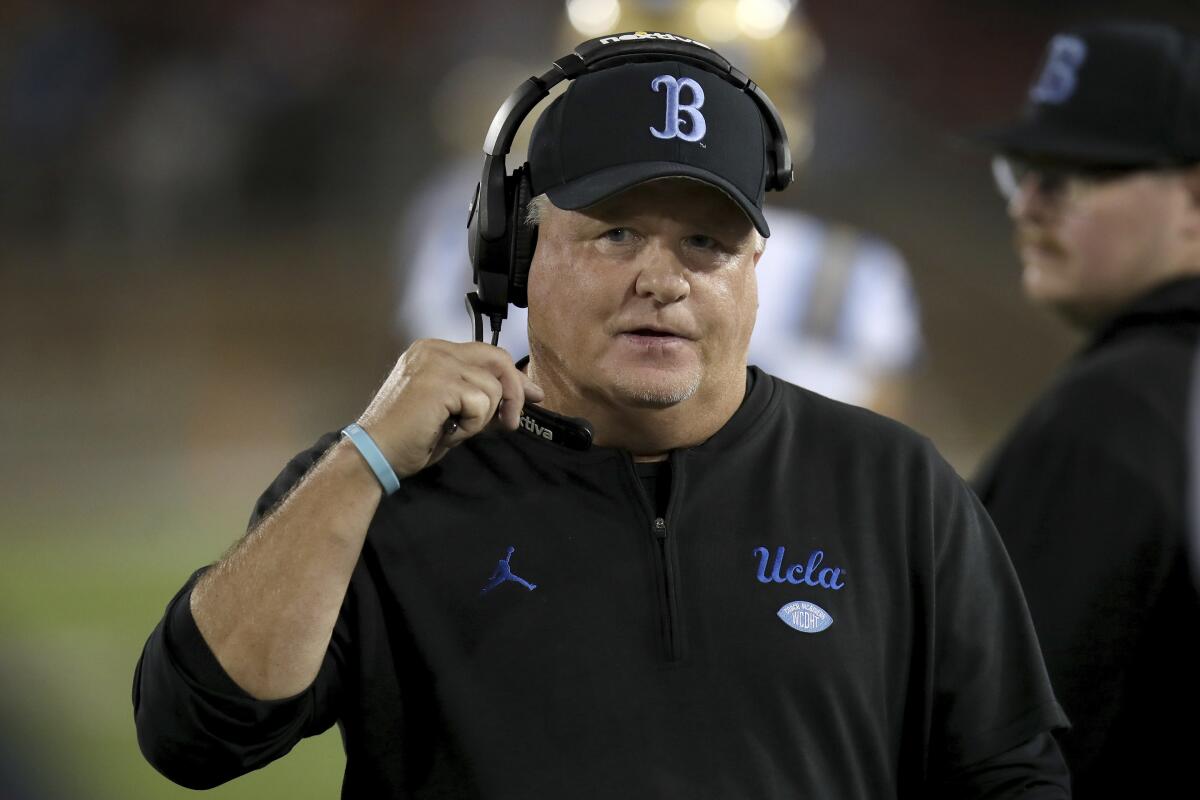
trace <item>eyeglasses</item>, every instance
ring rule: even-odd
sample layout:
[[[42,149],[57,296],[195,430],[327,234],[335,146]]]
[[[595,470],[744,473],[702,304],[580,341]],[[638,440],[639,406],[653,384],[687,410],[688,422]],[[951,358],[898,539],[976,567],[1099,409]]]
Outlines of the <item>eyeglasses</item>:
[[[1058,199],[1070,193],[1124,178],[1139,172],[1154,170],[1159,168],[1144,166],[1091,166],[1037,161],[1002,155],[996,155],[992,162],[992,172],[997,188],[1006,201],[1010,201],[1029,178],[1034,179],[1040,192],[1049,198]]]

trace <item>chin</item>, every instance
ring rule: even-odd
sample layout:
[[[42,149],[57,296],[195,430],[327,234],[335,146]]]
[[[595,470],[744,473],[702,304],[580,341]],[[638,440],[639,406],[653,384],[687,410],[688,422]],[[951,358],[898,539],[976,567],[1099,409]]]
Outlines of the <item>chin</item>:
[[[1026,262],[1021,277],[1023,289],[1026,295],[1032,300],[1039,303],[1053,303],[1057,296],[1069,294],[1068,288],[1065,284],[1060,270],[1051,269],[1038,262]]]
[[[1043,303],[1050,308],[1063,320],[1073,327],[1085,332],[1093,331],[1105,323],[1115,314],[1118,309],[1094,305],[1072,300],[1061,300],[1059,301],[1047,301]]]
[[[700,375],[698,371],[690,374],[649,376],[626,373],[617,376],[612,383],[613,394],[633,405],[649,408],[667,408],[683,402],[694,396],[700,387]]]
[[[1027,299],[1037,305],[1056,310],[1070,306],[1076,301],[1075,292],[1060,281],[1054,280],[1044,275],[1030,275],[1027,271],[1023,284],[1023,291]]]

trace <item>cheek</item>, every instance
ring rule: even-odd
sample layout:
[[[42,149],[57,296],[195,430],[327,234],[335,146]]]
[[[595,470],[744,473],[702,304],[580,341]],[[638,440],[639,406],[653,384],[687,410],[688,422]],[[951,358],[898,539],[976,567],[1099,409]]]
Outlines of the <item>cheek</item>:
[[[1096,256],[1101,256],[1109,250],[1106,231],[1103,218],[1098,219],[1096,215],[1080,215],[1068,219],[1061,229],[1059,240],[1071,262],[1075,264],[1087,264],[1095,266],[1100,263]]]
[[[712,306],[716,318],[712,323],[724,331],[719,341],[729,349],[736,351],[744,348],[749,341],[756,319],[758,302],[756,274],[752,265],[747,265],[710,289],[713,301]]]
[[[737,310],[738,317],[744,326],[752,327],[756,318],[758,306],[758,290],[756,266],[753,262],[748,262],[738,272],[739,279],[736,286],[736,294],[734,300]]]
[[[1156,258],[1160,249],[1162,224],[1155,218],[1161,211],[1152,204],[1140,204],[1136,209],[1126,208],[1112,210],[1106,209],[1072,220],[1063,230],[1063,241],[1081,278],[1090,284],[1087,288],[1101,290],[1123,282],[1133,274],[1142,270],[1147,261]]]
[[[583,260],[575,256],[565,247],[551,247],[543,251],[540,246],[530,271],[527,289],[529,303],[529,321],[530,335],[545,343],[557,346],[577,340],[587,331],[596,327],[578,324],[583,320],[593,317],[600,312],[600,295],[597,290],[598,281],[594,270],[587,269]]]
[[[555,313],[560,309],[560,304],[555,302],[556,284],[561,278],[555,266],[558,260],[555,253],[548,252],[552,249],[539,244],[529,272],[527,287],[529,336],[542,341],[549,341],[558,326],[555,319]]]
[[[756,321],[758,306],[758,290],[756,269],[752,267],[747,270],[743,298],[741,304],[745,339],[747,343]]]
[[[556,332],[562,328],[556,316],[560,309],[560,304],[553,299],[556,294],[556,284],[561,280],[550,258],[542,258],[539,250],[539,256],[535,257],[533,265],[529,267],[529,282],[526,289],[529,301],[529,338],[549,344],[557,344]]]
[[[542,307],[544,298],[551,289],[552,283],[555,276],[552,264],[558,260],[556,250],[549,242],[542,241],[538,244],[527,278],[527,296],[530,308],[530,316],[533,317],[534,306]]]

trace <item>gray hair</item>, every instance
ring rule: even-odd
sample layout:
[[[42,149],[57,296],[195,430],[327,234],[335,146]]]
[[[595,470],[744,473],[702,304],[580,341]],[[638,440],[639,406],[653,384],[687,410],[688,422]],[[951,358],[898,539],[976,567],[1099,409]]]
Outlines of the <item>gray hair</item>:
[[[526,224],[534,226],[539,225],[544,221],[548,209],[554,206],[546,194],[542,193],[532,198],[527,207],[525,218]],[[756,254],[760,254],[765,250],[766,239],[756,228],[752,228],[754,239],[754,250]],[[691,178],[682,177],[671,179],[678,180],[697,180]]]
[[[534,226],[540,225],[545,218],[548,209],[552,204],[546,194],[542,193],[532,198],[527,207],[525,222],[527,225]]]

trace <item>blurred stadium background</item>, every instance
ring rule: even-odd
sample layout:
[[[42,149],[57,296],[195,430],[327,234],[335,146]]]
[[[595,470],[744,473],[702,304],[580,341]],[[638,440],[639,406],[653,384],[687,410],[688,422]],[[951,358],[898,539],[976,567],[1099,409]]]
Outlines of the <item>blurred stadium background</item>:
[[[420,184],[455,153],[437,132],[436,87],[467,59],[490,58],[538,69],[559,53],[565,11],[561,1],[403,3],[384,0],[247,0],[171,6],[120,0],[106,3],[0,0],[0,614],[0,797],[168,798],[192,795],[155,774],[136,750],[130,699],[132,666],[166,602],[194,568],[214,559],[240,535],[255,498],[291,454],[356,417],[405,344],[392,323],[402,216]],[[812,87],[816,142],[797,184],[781,201],[864,227],[898,245],[912,269],[922,309],[926,350],[903,415],[967,474],[1078,340],[1021,300],[1002,204],[991,185],[987,158],[957,135],[1015,112],[1048,35],[1067,21],[1132,11],[1130,3],[1098,0],[922,0],[865,2],[740,0],[765,15],[804,14],[824,42],[824,64]],[[209,794],[218,798],[335,797],[340,786],[341,746],[335,731],[300,745],[291,757]],[[1200,28],[1196,3],[1147,0],[1136,13]],[[701,1],[711,24],[737,25],[736,0]],[[448,125],[481,144],[478,109]],[[485,120],[508,89],[488,100]],[[588,4],[600,15],[612,0]]]

